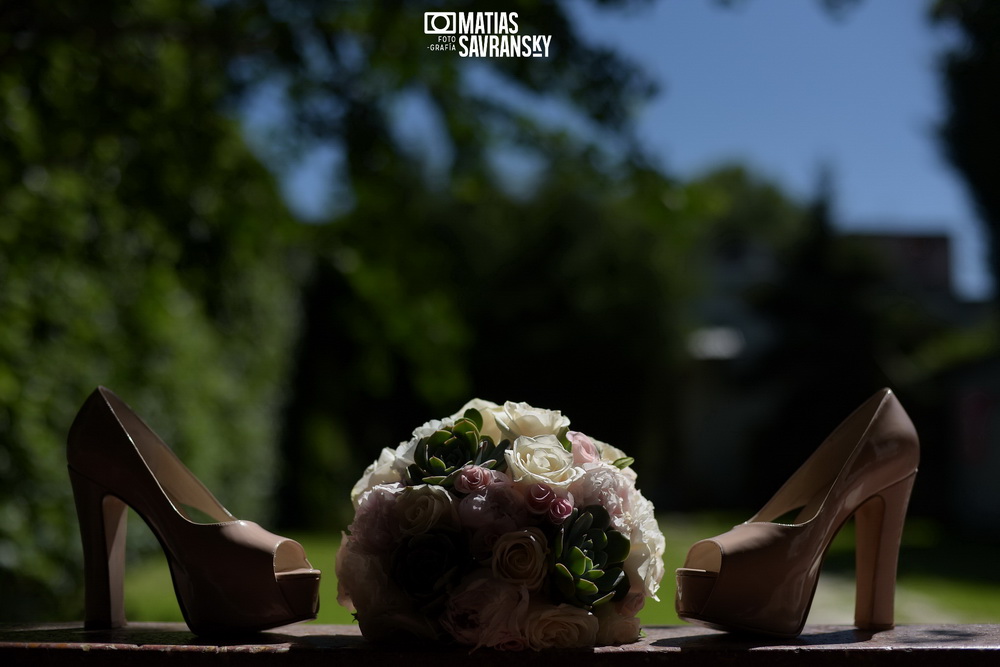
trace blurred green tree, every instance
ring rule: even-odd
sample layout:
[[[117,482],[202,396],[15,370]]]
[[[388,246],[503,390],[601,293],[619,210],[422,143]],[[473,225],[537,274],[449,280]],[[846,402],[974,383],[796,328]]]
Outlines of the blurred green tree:
[[[296,296],[302,261],[295,250],[297,228],[281,202],[272,178],[245,146],[238,127],[219,104],[225,92],[228,50],[215,38],[218,18],[208,5],[178,0],[150,3],[104,0],[97,2],[4,3],[0,11],[0,341],[0,611],[0,620],[80,618],[82,597],[79,539],[65,469],[64,438],[76,410],[96,384],[106,384],[122,394],[234,512],[266,521],[271,507],[282,384],[299,318]]]
[[[832,209],[835,200],[831,173],[822,171],[816,196],[802,216],[797,242],[786,246],[778,256],[781,267],[772,280],[753,289],[749,303],[767,320],[772,334],[763,354],[739,378],[772,400],[763,407],[750,451],[747,499],[756,505],[764,502],[833,428],[878,387],[889,386],[901,395],[918,419],[918,428],[936,418],[940,394],[933,390],[934,372],[923,367],[920,360],[926,349],[949,336],[953,324],[932,309],[921,295],[900,288],[891,268],[875,247],[861,239],[836,234]],[[937,460],[940,450],[932,446],[926,448],[925,461]]]
[[[655,91],[640,69],[608,50],[583,44],[563,3],[525,1],[506,4],[504,11],[517,11],[521,33],[552,35],[552,56],[547,59],[462,59],[454,53],[428,53],[422,12],[439,9],[433,2],[296,5],[295,12],[276,12],[258,36],[271,47],[243,60],[246,96],[262,84],[284,110],[270,133],[284,139],[265,148],[273,162],[286,164],[320,144],[341,157],[331,182],[348,184],[334,220],[314,230],[319,259],[307,289],[306,328],[301,342],[282,455],[290,463],[281,494],[283,518],[329,527],[342,526],[349,516],[341,500],[364,466],[385,446],[394,446],[426,418],[451,413],[476,392],[487,398],[531,400],[572,412],[566,398],[583,394],[567,382],[557,394],[553,377],[582,360],[567,359],[568,341],[594,346],[630,357],[632,366],[616,368],[617,376],[631,372],[615,410],[641,395],[645,375],[664,366],[636,362],[670,356],[671,335],[658,339],[656,327],[675,313],[673,302],[664,302],[664,246],[646,242],[675,218],[660,202],[668,180],[624,197],[630,175],[649,172],[631,134],[631,110]],[[572,299],[589,291],[617,291],[619,316],[600,319],[596,307],[615,302],[607,293],[590,306],[592,328],[575,327]],[[580,254],[598,261],[616,238],[629,249],[605,259],[601,271],[583,271]],[[524,363],[518,373],[496,364],[501,347]],[[611,209],[623,210],[629,196],[631,208],[645,207],[641,220],[619,220]],[[489,2],[458,2],[447,8],[459,11],[493,10]],[[619,283],[601,287],[610,269],[618,273]],[[614,323],[632,329],[625,344]],[[498,384],[489,371],[518,380]],[[682,254],[684,245],[675,245],[666,260]],[[655,280],[639,280],[643,272],[658,274]],[[603,379],[594,372],[595,396]]]
[[[1000,173],[996,157],[1000,152],[1000,92],[997,85],[1000,75],[1000,4],[986,0],[937,0],[931,6],[931,17],[935,22],[957,28],[962,38],[960,42],[942,56],[940,64],[948,107],[947,116],[940,128],[940,137],[949,159],[964,178],[982,221],[988,231],[990,247],[990,260],[994,277],[1000,275],[1000,193],[996,186]],[[1000,288],[994,296],[1000,300]]]
[[[580,157],[594,162],[578,187],[603,186],[608,169],[634,169],[638,161],[627,129],[630,109],[654,90],[636,67],[578,40],[562,5],[519,1],[522,24],[553,35],[553,58],[528,64],[514,59],[478,63],[426,58],[421,15],[432,3],[342,3],[170,0],[146,6],[107,0],[93,3],[6,4],[0,11],[0,133],[0,306],[5,324],[0,343],[0,404],[2,408],[0,575],[5,592],[2,618],[78,617],[80,598],[77,537],[62,461],[63,437],[77,406],[98,381],[121,391],[222,499],[241,515],[265,516],[277,468],[286,466],[283,513],[286,522],[328,524],[365,459],[427,417],[468,397],[480,316],[474,307],[499,302],[502,294],[473,289],[484,258],[498,258],[487,246],[462,255],[449,245],[527,213],[551,224],[549,233],[570,231],[555,199],[570,187],[566,180],[529,206],[496,183],[497,146],[513,146],[543,167]],[[247,149],[233,117],[265,89],[278,90],[281,123],[264,153],[286,166],[318,144],[342,150],[344,169],[335,175],[351,198],[331,223],[306,228],[291,221],[268,175]],[[595,135],[610,129],[614,157],[548,152],[567,139],[563,128],[542,123],[531,100],[559,99]],[[399,109],[407,99],[417,99],[443,131],[447,165],[435,174],[423,153],[400,138],[410,118]],[[643,323],[651,301],[636,293],[622,319]],[[605,212],[589,239],[591,256],[614,226]],[[293,375],[287,375],[301,305],[308,322],[297,348]],[[557,294],[540,283],[523,303],[548,301]],[[649,171],[647,194],[657,197],[667,182]],[[280,462],[270,444],[281,427],[285,444]],[[619,272],[638,261],[624,253],[615,261]],[[622,210],[650,205],[636,196]],[[509,256],[522,254],[521,246],[506,241]],[[456,10],[492,9],[471,1]],[[560,340],[550,336],[548,353],[558,353]],[[295,296],[305,279],[304,301]]]
[[[56,1],[0,5],[0,445],[0,617],[10,619],[79,617],[79,550],[62,460],[63,438],[77,406],[98,381],[119,390],[236,513],[266,519],[276,474],[283,472],[278,511],[284,524],[343,527],[349,486],[382,446],[393,446],[426,418],[450,413],[474,393],[495,400],[523,400],[567,411],[575,425],[638,455],[648,494],[659,501],[673,494],[677,415],[686,386],[685,335],[699,318],[689,299],[704,283],[704,248],[714,229],[734,228],[717,215],[727,183],[678,184],[649,164],[631,130],[632,111],[656,90],[639,67],[578,37],[567,2],[515,0],[502,9],[518,12],[522,32],[552,35],[550,59],[472,59],[428,51],[422,13],[441,8],[429,0],[333,3],[316,0],[164,0],[154,3]],[[270,177],[248,149],[235,118],[253,115],[268,139],[254,143],[263,160],[281,174],[323,149],[339,158],[328,189],[341,198],[312,226],[292,221]],[[493,11],[491,1],[455,0],[450,11]],[[648,0],[593,0],[616,8]]]

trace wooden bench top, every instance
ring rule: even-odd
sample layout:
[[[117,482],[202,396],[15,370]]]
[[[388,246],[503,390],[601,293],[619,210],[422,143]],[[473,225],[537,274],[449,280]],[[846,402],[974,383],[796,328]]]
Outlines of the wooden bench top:
[[[484,649],[471,653],[462,647],[378,646],[364,640],[356,626],[301,624],[243,637],[205,640],[191,634],[183,623],[135,623],[115,631],[84,631],[80,623],[0,625],[0,665],[134,665],[152,667],[163,664],[206,665],[322,665],[326,667],[448,667],[454,660],[473,661],[477,667],[515,664],[519,667],[553,667],[552,660],[558,660],[558,666],[588,667],[592,665],[669,665],[706,667],[716,665],[781,667],[785,665],[908,665],[989,665],[1000,667],[1000,625],[910,625],[879,633],[861,632],[849,626],[811,625],[797,640],[771,640],[759,637],[739,636],[688,625],[649,627],[643,640],[630,645],[558,651],[507,653]]]

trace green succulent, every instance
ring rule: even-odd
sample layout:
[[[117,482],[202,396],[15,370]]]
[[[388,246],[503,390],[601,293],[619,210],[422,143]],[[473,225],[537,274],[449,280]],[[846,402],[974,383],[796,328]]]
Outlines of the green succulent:
[[[450,487],[464,466],[473,465],[505,472],[507,466],[504,453],[510,441],[504,440],[498,445],[494,443],[491,437],[480,434],[483,425],[481,413],[477,410],[469,408],[453,427],[441,429],[419,440],[414,452],[414,462],[406,470],[407,484],[433,484]]]
[[[623,568],[623,564],[630,551],[630,541],[625,535],[612,528],[608,512],[600,505],[591,505],[581,509],[577,508],[555,533],[551,553],[553,592],[570,604],[589,610],[614,599],[623,597],[629,588],[628,577]]]

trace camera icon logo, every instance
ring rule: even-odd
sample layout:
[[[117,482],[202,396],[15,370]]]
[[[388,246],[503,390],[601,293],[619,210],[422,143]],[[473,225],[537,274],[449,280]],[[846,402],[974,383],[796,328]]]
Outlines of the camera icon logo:
[[[456,12],[424,12],[424,34],[454,34],[456,31]]]

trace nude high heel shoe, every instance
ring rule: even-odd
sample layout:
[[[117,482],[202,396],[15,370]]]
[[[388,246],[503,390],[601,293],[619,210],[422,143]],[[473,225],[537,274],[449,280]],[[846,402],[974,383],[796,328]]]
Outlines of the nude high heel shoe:
[[[67,457],[83,542],[85,577],[85,628],[106,629],[124,626],[123,581],[127,506],[139,514],[159,540],[168,561],[176,596],[187,624],[197,634],[228,633],[262,630],[316,617],[320,571],[312,568],[300,544],[268,532],[253,522],[239,520],[230,514],[159,438],[118,396],[101,386],[92,393],[76,417],[68,436]],[[190,508],[196,509],[215,522],[202,523],[192,518]]]
[[[882,389],[848,417],[754,517],[719,536],[696,543],[689,551],[684,567],[677,570],[676,612],[684,620],[724,630],[747,631],[786,637],[798,636],[805,624],[827,548],[843,524],[853,515],[856,521],[856,599],[855,622],[859,629],[880,630],[894,627],[894,596],[898,552],[906,510],[919,460],[919,443],[913,424],[890,389]],[[774,523],[778,518],[797,510],[793,523]]]

